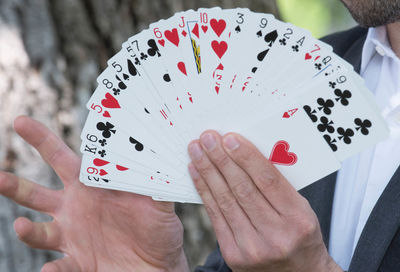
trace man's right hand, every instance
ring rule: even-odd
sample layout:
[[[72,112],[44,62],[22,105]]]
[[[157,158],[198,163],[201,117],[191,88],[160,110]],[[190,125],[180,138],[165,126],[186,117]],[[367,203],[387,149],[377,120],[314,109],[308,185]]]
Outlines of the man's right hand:
[[[42,272],[51,272],[66,271],[70,272],[115,271],[189,271],[183,249],[183,226],[174,211],[174,203],[155,202],[151,198],[130,193],[87,187],[79,182],[80,158],[61,141],[61,140],[42,124],[27,117],[20,117],[15,120],[14,126],[17,133],[38,151],[44,160],[53,168],[64,184],[64,189],[59,191],[52,190],[11,174],[0,171],[0,193],[23,206],[51,215],[54,221],[35,223],[26,218],[19,218],[14,222],[14,227],[20,240],[35,248],[55,250],[65,253],[66,257],[43,265]]]

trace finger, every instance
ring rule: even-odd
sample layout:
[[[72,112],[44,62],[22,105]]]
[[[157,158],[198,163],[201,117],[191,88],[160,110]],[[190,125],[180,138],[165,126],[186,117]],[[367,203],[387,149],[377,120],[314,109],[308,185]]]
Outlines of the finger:
[[[242,169],[231,159],[222,146],[222,141],[220,135],[215,131],[207,131],[201,135],[200,140],[201,144],[207,155],[212,162],[223,175],[234,196],[242,208],[249,218],[255,228],[260,227],[265,228],[265,224],[275,220],[279,220],[279,216],[264,197],[255,185],[247,173]]]
[[[41,272],[79,272],[83,271],[79,268],[79,265],[71,258],[72,257],[66,256],[61,259],[46,263],[42,268]]]
[[[27,218],[21,217],[16,219],[14,223],[14,229],[18,236],[18,238],[29,246],[35,248],[43,249],[58,250],[60,246],[61,234],[58,226],[56,222],[33,222]]]
[[[26,116],[20,116],[14,120],[14,129],[20,136],[37,150],[45,161],[52,167],[63,182],[71,182],[77,180],[79,176],[80,160],[78,156],[58,137],[46,127],[42,124]]]
[[[189,145],[189,153],[193,164],[205,183],[208,187],[221,212],[234,233],[234,235],[241,232],[245,229],[253,228],[248,218],[234,197],[221,174],[215,167],[203,151],[198,141],[196,140]]]
[[[0,171],[0,194],[4,195],[17,203],[21,205],[38,211],[47,213],[52,214],[56,211],[58,206],[61,202],[61,192],[49,189],[45,187],[22,178],[20,178],[10,173]]]
[[[243,137],[237,134],[229,133],[223,137],[223,142],[224,148],[231,158],[244,170],[248,173],[260,191],[272,206],[279,213],[289,214],[299,210],[298,209],[306,204],[305,200],[281,174],[265,156],[251,143]]]
[[[225,219],[212,195],[209,188],[200,175],[192,163],[188,165],[189,172],[196,188],[203,201],[204,206],[213,226],[217,239],[220,244],[221,248],[231,248],[233,251],[236,247],[236,242],[231,229]]]

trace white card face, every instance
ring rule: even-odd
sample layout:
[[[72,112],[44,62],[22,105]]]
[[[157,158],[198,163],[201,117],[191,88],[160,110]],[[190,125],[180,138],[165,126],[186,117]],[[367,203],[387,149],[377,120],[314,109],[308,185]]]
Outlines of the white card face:
[[[283,110],[260,122],[256,125],[240,132],[245,137],[255,144],[262,153],[269,159],[297,190],[299,190],[335,171],[340,168],[340,164],[329,148],[327,144],[322,138],[320,134],[313,126],[305,112],[300,109],[298,105],[290,105],[289,109],[298,109],[290,118],[284,118],[283,115],[285,111]]]
[[[377,143],[388,135],[388,130],[371,93],[366,89],[364,81],[354,70],[352,66],[333,53],[331,46],[312,37],[308,31],[275,19],[273,15],[253,12],[245,8],[226,9],[216,8],[181,11],[170,18],[151,23],[149,28],[131,37],[123,43],[121,51],[108,60],[108,67],[97,78],[98,85],[86,106],[90,112],[81,135],[82,142],[81,151],[84,156],[80,176],[82,182],[89,186],[130,192],[149,196],[156,200],[201,203],[187,169],[190,160],[187,150],[188,144],[208,129],[214,129],[222,134],[232,131],[241,133],[256,145],[275,165],[297,190],[339,169],[340,161]]]
[[[366,148],[372,144],[380,141],[386,138],[389,132],[385,122],[379,113],[373,107],[367,106],[371,103],[367,88],[357,88],[357,84],[352,83],[351,77],[344,73],[339,73],[332,75],[323,81],[317,81],[315,86],[312,89],[299,99],[304,106],[303,107],[313,122],[315,127],[320,131],[324,138],[329,144],[338,160],[342,161]]]

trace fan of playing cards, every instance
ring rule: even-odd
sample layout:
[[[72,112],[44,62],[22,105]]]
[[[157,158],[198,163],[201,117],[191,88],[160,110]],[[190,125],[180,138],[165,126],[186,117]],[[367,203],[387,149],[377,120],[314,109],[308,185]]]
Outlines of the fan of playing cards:
[[[388,135],[388,130],[370,92],[350,64],[334,54],[330,46],[312,37],[308,31],[275,19],[272,14],[255,13],[243,8],[231,9],[210,8],[181,12],[168,19],[151,24],[149,28],[131,37],[122,46],[122,50],[109,60],[107,69],[98,77],[98,86],[86,106],[90,111],[81,136],[83,157],[80,178],[85,185],[136,193],[149,196],[156,200],[201,203],[187,170],[190,160],[187,153],[187,147],[190,141],[199,137],[204,130],[214,129],[222,133],[232,131],[240,133],[254,143],[291,183],[296,189],[300,189],[340,168],[341,161],[377,143]]]

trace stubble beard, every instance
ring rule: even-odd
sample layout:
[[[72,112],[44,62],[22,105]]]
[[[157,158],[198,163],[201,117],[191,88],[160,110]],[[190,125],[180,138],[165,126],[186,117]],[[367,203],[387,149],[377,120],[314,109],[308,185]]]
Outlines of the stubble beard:
[[[375,27],[388,24],[393,23],[400,20],[400,0],[341,0],[350,12],[353,18],[361,25],[365,27]]]

